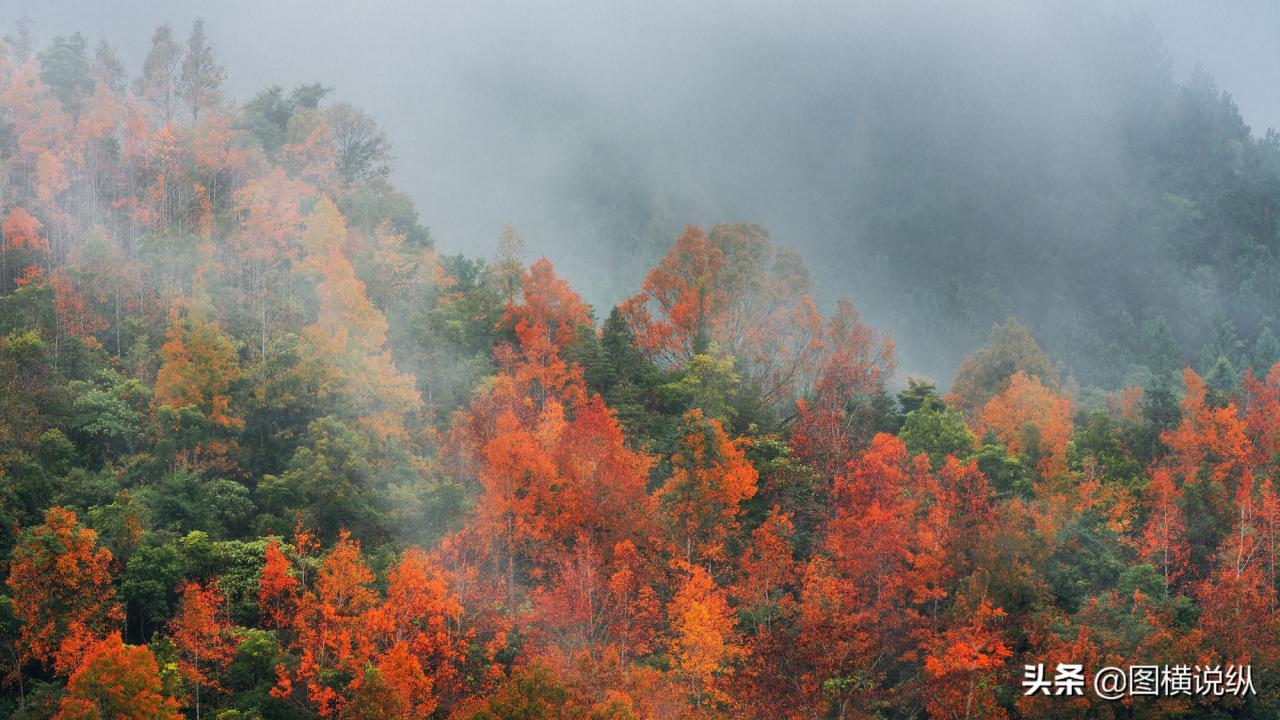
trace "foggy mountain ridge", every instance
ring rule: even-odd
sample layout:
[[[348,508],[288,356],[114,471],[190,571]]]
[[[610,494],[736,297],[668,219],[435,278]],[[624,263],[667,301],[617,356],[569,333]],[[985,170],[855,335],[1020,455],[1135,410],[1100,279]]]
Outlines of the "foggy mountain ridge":
[[[1138,349],[1117,347],[1100,325],[1169,323],[1183,352],[1180,361],[1196,365],[1224,317],[1252,344],[1275,313],[1266,307],[1242,307],[1223,259],[1166,258],[1162,244],[1181,224],[1183,188],[1152,156],[1171,136],[1180,76],[1156,27],[1159,7],[988,2],[974,7],[921,1],[904,5],[811,3],[806,14],[759,7],[730,12],[722,6],[523,7],[434,8],[419,17],[393,5],[374,5],[365,16],[324,9],[297,19],[281,8],[253,10],[232,3],[223,11],[177,5],[156,13],[144,3],[113,19],[89,9],[30,8],[39,36],[128,25],[127,66],[137,68],[156,19],[203,15],[228,73],[228,90],[243,103],[265,85],[322,81],[385,124],[397,158],[392,179],[415,199],[441,250],[487,256],[503,224],[515,225],[528,239],[530,257],[549,256],[604,317],[688,223],[757,222],[809,261],[824,306],[845,295],[898,341],[902,372],[945,380],[994,323],[1015,315],[1029,324],[1052,355],[1093,384],[1125,383],[1124,366],[1149,367]],[[267,55],[267,33],[287,17],[304,23],[291,34],[337,45],[326,57]],[[373,40],[362,63],[339,63],[365,34]],[[391,52],[416,33],[418,64]],[[1174,295],[1194,286],[1203,302],[1190,308]]]

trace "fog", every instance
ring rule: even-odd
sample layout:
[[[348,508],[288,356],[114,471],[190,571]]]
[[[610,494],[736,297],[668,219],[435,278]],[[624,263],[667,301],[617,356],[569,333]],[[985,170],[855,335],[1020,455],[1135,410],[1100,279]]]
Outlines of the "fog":
[[[1160,81],[1139,77],[1167,50],[1165,73],[1178,82],[1200,64],[1233,96],[1255,133],[1280,123],[1280,87],[1271,71],[1280,64],[1280,7],[1266,2],[1027,2],[699,3],[427,3],[380,1],[340,8],[313,2],[67,2],[6,2],[3,16],[32,16],[38,43],[75,30],[111,41],[136,74],[155,24],[168,21],[182,37],[193,19],[201,16],[227,70],[226,94],[243,102],[264,86],[322,82],[382,123],[395,149],[394,182],[413,197],[442,251],[482,255],[491,252],[503,224],[515,225],[526,237],[531,255],[547,255],[601,311],[636,288],[645,268],[686,224],[746,221],[764,224],[777,242],[797,247],[811,264],[823,302],[847,295],[901,342],[904,371],[943,376],[983,337],[920,321],[921,310],[902,311],[903,297],[938,278],[913,275],[912,256],[954,257],[957,266],[997,256],[1009,264],[976,274],[993,279],[953,302],[985,323],[1011,313],[1051,318],[1057,287],[1005,282],[1036,266],[1092,257],[1120,220],[1102,208],[1109,193],[1134,181],[1119,161],[1128,113],[1145,106],[1138,94]],[[895,202],[918,193],[944,210],[902,213],[921,204]],[[1000,238],[965,232],[966,228],[1001,227]],[[1041,188],[1027,197],[1015,186],[1029,177]],[[1143,252],[1107,249],[1138,266]],[[939,318],[951,311],[946,293],[936,293]],[[1043,333],[1064,331],[1046,320]]]

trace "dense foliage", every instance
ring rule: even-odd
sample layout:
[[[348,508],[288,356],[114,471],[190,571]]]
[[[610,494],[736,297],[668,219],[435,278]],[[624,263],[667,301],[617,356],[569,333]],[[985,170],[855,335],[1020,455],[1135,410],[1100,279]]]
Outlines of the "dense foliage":
[[[1207,374],[1152,372],[1146,385],[1080,394],[1016,319],[1000,325],[961,368],[947,396],[916,378],[894,394],[895,346],[844,300],[822,312],[801,259],[751,224],[686,229],[631,296],[601,321],[545,258],[526,266],[520,236],[508,230],[494,260],[438,256],[410,201],[388,184],[389,146],[372,119],[318,87],[269,88],[237,109],[221,97],[218,60],[198,23],[184,43],[163,26],[132,85],[109,47],[62,36],[37,54],[20,38],[0,45],[0,551],[6,565],[0,604],[0,715],[18,718],[715,718],[1274,716],[1280,709],[1280,369],[1224,353]],[[1016,686],[1024,662],[1251,663],[1256,697],[1024,698]]]

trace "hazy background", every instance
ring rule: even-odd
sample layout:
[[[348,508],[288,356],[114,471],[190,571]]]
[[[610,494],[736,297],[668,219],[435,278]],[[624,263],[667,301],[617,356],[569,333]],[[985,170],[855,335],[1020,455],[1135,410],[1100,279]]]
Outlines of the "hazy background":
[[[395,148],[394,182],[413,197],[442,251],[487,254],[508,222],[526,234],[531,255],[547,255],[601,309],[634,290],[645,268],[685,224],[748,221],[764,224],[778,242],[798,247],[813,266],[823,300],[850,295],[874,323],[892,329],[903,350],[905,369],[945,378],[960,355],[983,341],[972,328],[990,325],[985,314],[948,328],[944,317],[957,306],[990,308],[990,315],[1052,316],[1055,288],[1034,282],[1010,288],[1004,279],[1025,276],[1024,268],[1079,263],[1116,244],[1118,216],[1103,207],[1110,192],[1136,181],[1121,159],[1143,101],[1157,57],[1167,48],[1167,75],[1182,82],[1199,63],[1231,94],[1256,134],[1280,123],[1280,4],[1265,2],[992,2],[708,3],[472,2],[448,4],[377,0],[339,8],[329,3],[151,0],[121,3],[8,1],[0,15],[9,25],[25,10],[34,19],[37,44],[75,30],[111,41],[136,74],[155,25],[168,20],[183,39],[194,17],[201,17],[227,71],[226,94],[243,102],[264,86],[321,82],[380,121]],[[938,280],[912,274],[914,252],[961,265],[978,261],[1008,264],[965,274],[993,279],[902,311],[914,285]],[[1113,278],[1119,287],[1152,271],[1133,250],[1132,277]],[[912,193],[938,199],[937,213],[897,199]],[[1039,190],[1029,197],[1016,188],[1030,176]],[[999,225],[1000,239],[963,228],[988,228]],[[920,320],[935,304],[938,323]],[[1043,322],[1037,332],[1068,333]]]

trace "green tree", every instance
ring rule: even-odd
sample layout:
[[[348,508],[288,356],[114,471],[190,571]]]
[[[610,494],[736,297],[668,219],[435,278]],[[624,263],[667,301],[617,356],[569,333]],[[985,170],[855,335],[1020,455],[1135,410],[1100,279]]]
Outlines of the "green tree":
[[[273,85],[261,91],[241,106],[241,113],[236,124],[252,133],[269,157],[274,158],[287,139],[289,122],[298,109],[316,110],[322,98],[332,90],[317,83],[299,86],[287,93],[280,85]]]
[[[371,449],[367,440],[345,423],[332,416],[326,416],[312,422],[307,428],[305,440],[295,453],[285,472],[279,476],[266,475],[259,485],[258,494],[269,515],[259,518],[259,523],[271,525],[261,529],[281,531],[293,527],[295,515],[300,515],[306,525],[315,529],[325,541],[332,541],[343,528],[368,542],[386,537],[386,514],[388,510],[384,488],[380,487],[377,468],[370,458]]]
[[[1129,448],[1130,437],[1125,428],[1119,427],[1107,412],[1097,411],[1088,414],[1083,422],[1077,424],[1077,428],[1068,447],[1068,460],[1073,470],[1101,476],[1104,481],[1120,483],[1131,490],[1137,490],[1146,483],[1143,468]]]
[[[1180,355],[1177,344],[1170,330],[1163,317],[1158,318],[1145,324],[1143,330],[1145,350],[1143,354],[1145,364],[1155,373],[1159,375],[1166,375],[1177,371],[1180,367]]]
[[[57,35],[48,46],[38,54],[41,78],[61,104],[64,110],[73,116],[79,116],[84,106],[86,98],[93,93],[94,85],[85,37],[78,31],[69,36]]]
[[[901,414],[906,416],[920,408],[927,406],[939,407],[943,405],[943,401],[936,388],[936,384],[931,381],[912,377],[907,378],[908,387],[896,394]]]
[[[126,377],[113,370],[102,370],[91,381],[72,381],[69,387],[74,398],[70,423],[70,429],[99,464],[135,450],[140,440],[143,414],[150,397],[150,391],[138,380]]]
[[[181,533],[196,530],[206,532],[216,537],[231,537],[243,530],[254,513],[255,508],[247,488],[232,479],[213,477],[185,468],[179,468],[143,490],[142,497],[151,510],[152,521],[155,527]]]
[[[974,457],[979,469],[988,480],[999,497],[1004,498],[1014,497],[1029,498],[1033,496],[1034,471],[1021,460],[1010,455],[1004,445],[994,442],[984,442],[978,449]]]
[[[1004,391],[1009,385],[1011,377],[1019,371],[1036,378],[1046,387],[1056,390],[1059,383],[1059,371],[1039,347],[1028,329],[1011,316],[1005,324],[994,326],[986,346],[965,360],[957,372],[949,397],[955,401],[954,405],[967,414],[976,412],[992,397]]]
[[[143,639],[149,638],[151,631],[162,626],[176,600],[176,589],[187,573],[188,567],[186,557],[175,541],[155,544],[146,544],[138,548],[126,563],[121,586],[121,593],[126,603],[127,625],[132,636]]]
[[[538,664],[529,668],[516,671],[506,683],[478,709],[463,716],[467,720],[567,720],[575,716],[569,705],[569,691],[547,666]]]
[[[696,407],[702,410],[704,416],[718,421],[726,428],[736,427],[737,411],[734,402],[743,382],[734,369],[734,358],[721,352],[713,342],[707,353],[695,355],[687,362],[679,379],[665,386],[674,395],[683,396],[684,407]]]
[[[898,434],[912,455],[927,453],[934,468],[941,468],[946,456],[951,455],[963,460],[973,453],[975,438],[965,425],[963,415],[957,410],[930,402],[924,402],[915,410],[907,414],[902,428]]]
[[[1235,393],[1239,386],[1240,377],[1230,360],[1224,355],[1219,355],[1205,376],[1206,383],[1210,389],[1218,393],[1220,397],[1225,399]]]
[[[1252,366],[1257,376],[1264,377],[1275,364],[1280,361],[1280,341],[1268,326],[1263,329],[1255,344],[1253,355]]]

